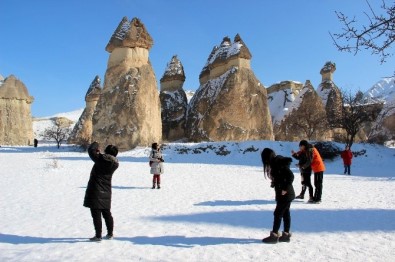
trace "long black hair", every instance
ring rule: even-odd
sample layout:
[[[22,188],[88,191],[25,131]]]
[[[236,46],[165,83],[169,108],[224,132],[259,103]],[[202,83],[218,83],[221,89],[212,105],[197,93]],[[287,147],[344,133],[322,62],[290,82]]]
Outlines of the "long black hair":
[[[272,178],[270,170],[270,164],[271,162],[276,156],[275,152],[272,149],[268,148],[264,148],[261,154],[261,158],[263,166],[265,178],[268,177],[269,179],[273,179]]]

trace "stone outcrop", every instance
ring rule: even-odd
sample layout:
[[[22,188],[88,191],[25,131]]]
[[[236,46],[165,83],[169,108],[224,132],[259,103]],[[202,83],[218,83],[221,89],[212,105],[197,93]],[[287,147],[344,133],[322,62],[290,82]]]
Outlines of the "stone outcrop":
[[[11,75],[0,82],[0,144],[11,145],[29,145],[34,141],[33,132],[31,110],[31,105],[34,99],[29,93],[25,85],[18,79],[15,76]]]
[[[319,73],[322,75],[322,81],[318,88],[318,93],[322,100],[326,110],[327,117],[328,123],[332,124],[336,123],[341,115],[342,107],[342,97],[341,93],[339,89],[336,85],[333,80],[333,74],[336,69],[336,64],[329,61],[324,66]]]
[[[160,95],[161,107],[162,129],[162,138],[167,141],[173,141],[185,138],[185,127],[187,108],[188,103],[186,94],[182,87],[185,80],[185,73],[181,61],[174,55],[166,68],[164,74],[160,80]]]
[[[250,66],[251,54],[247,47],[239,35],[235,36],[233,43],[226,36],[219,47],[214,47],[199,77],[200,82],[200,86],[192,98],[188,107],[187,124],[187,137],[194,141],[231,141],[254,140],[269,140],[273,139],[272,127],[269,110],[266,90],[255,76]]]
[[[277,124],[274,131],[276,140],[293,141],[298,141],[303,139],[314,140],[326,140],[327,138],[326,112],[322,101],[309,80],[307,80],[301,90],[295,95],[294,99],[287,109],[284,117],[279,124]]]
[[[301,82],[291,81],[282,81],[282,82],[274,84],[267,88],[267,92],[271,117],[274,131],[275,134],[279,132],[278,128],[287,113],[289,108],[292,104],[302,88],[303,88],[303,84]]]
[[[149,60],[149,50],[153,43],[153,41],[142,22],[138,18],[133,18],[130,22],[125,16],[122,20],[112,36],[106,48],[110,55],[108,62],[102,93],[96,106],[92,121],[93,125],[92,139],[104,144],[113,144],[118,146],[120,150],[129,150],[139,145],[146,146],[161,140],[162,130],[160,108],[160,103],[155,74]]]
[[[69,137],[68,143],[73,143],[77,144],[84,143],[90,143],[92,138],[92,120],[94,112],[102,90],[101,87],[101,81],[99,77],[100,76],[96,76],[90,85],[86,94],[85,98],[86,106],[74,128]]]

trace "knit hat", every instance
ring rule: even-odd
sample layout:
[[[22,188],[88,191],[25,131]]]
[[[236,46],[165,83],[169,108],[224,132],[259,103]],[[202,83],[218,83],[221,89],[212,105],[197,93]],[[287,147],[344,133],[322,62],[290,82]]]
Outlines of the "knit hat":
[[[118,153],[118,148],[116,146],[112,145],[108,145],[105,149],[105,153],[108,154],[112,155],[112,156],[116,157]]]
[[[307,140],[301,140],[299,144],[299,146],[303,146],[307,147],[308,145],[309,144]]]

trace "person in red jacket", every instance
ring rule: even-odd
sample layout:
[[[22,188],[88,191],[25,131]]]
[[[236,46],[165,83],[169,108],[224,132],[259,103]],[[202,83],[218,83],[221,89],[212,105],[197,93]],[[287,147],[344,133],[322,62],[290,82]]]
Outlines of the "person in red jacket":
[[[344,174],[346,174],[350,175],[350,167],[352,162],[353,154],[348,145],[346,145],[345,150],[341,153],[341,157],[343,160],[345,171],[344,169]]]

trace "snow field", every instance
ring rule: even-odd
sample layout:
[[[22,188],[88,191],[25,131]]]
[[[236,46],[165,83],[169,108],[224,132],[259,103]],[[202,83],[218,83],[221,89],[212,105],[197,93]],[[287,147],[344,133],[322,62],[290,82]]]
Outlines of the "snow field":
[[[91,261],[95,260],[126,261],[285,261],[392,261],[395,254],[395,208],[393,164],[394,149],[373,146],[355,145],[355,150],[359,147],[367,148],[367,157],[355,158],[352,168],[352,176],[344,176],[340,159],[327,163],[327,171],[324,176],[323,201],[320,205],[310,204],[300,200],[294,201],[291,207],[293,237],[290,244],[265,245],[260,242],[271,230],[275,202],[273,190],[264,178],[259,160],[259,152],[239,153],[252,143],[240,144],[228,143],[226,147],[233,152],[226,156],[219,156],[210,151],[199,154],[176,154],[174,149],[181,145],[170,145],[165,150],[165,172],[162,176],[161,190],[151,189],[152,177],[149,173],[147,149],[141,148],[119,154],[120,166],[113,176],[113,202],[112,211],[115,222],[114,240],[94,244],[86,239],[95,235],[89,209],[82,207],[85,190],[93,163],[85,153],[73,152],[69,146],[59,151],[51,145],[43,145],[36,149],[24,147],[0,147],[0,163],[2,167],[0,190],[0,204],[2,212],[0,219],[0,261]],[[271,146],[280,154],[286,155],[291,148],[296,148],[297,143],[254,142],[255,147]],[[297,194],[301,190],[299,171],[294,167],[295,178],[294,185]],[[181,144],[187,148],[194,149],[203,145]],[[103,236],[107,232],[103,220]]]

